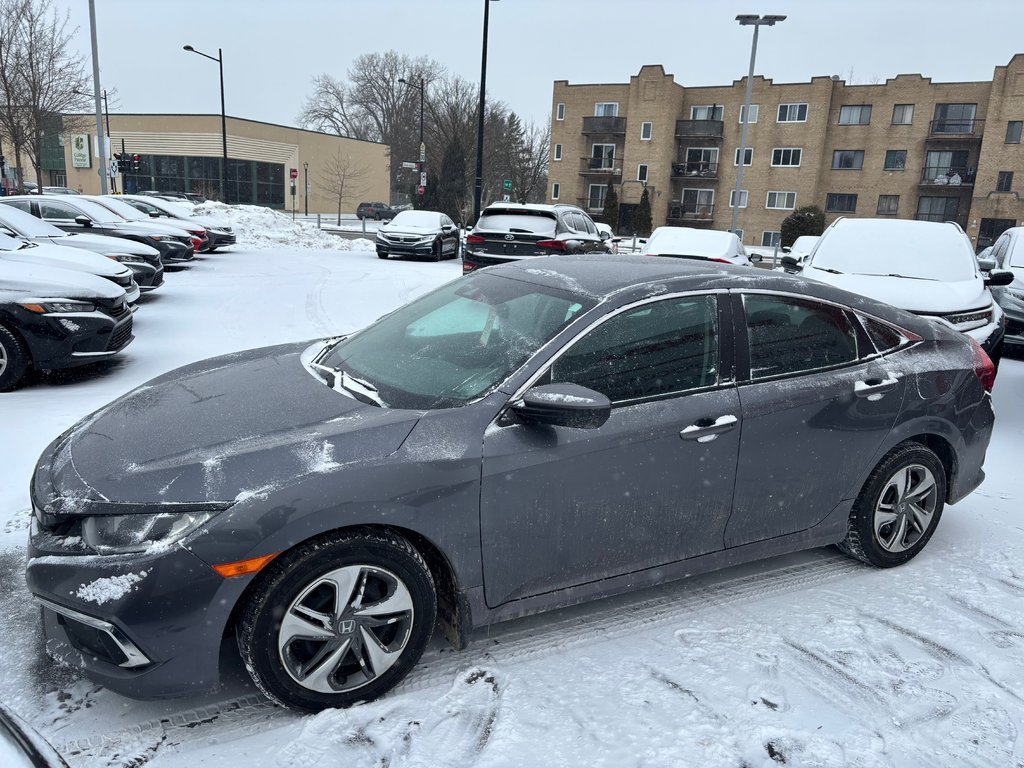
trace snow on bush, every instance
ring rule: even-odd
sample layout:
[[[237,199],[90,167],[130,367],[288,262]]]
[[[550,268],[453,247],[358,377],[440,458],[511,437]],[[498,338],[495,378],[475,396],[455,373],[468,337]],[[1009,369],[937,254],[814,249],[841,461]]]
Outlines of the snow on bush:
[[[352,240],[318,230],[312,222],[293,220],[288,214],[268,208],[250,205],[229,205],[212,200],[195,206],[194,214],[215,218],[232,227],[240,247],[252,249],[292,248],[326,250],[356,251],[374,250],[372,241],[363,238]]]

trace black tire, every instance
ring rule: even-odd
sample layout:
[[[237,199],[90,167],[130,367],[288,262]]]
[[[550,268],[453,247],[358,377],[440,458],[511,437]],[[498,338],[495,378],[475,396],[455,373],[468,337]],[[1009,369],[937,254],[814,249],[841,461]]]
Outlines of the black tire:
[[[877,567],[893,567],[909,561],[923,549],[935,531],[942,514],[947,488],[945,468],[934,452],[917,442],[906,442],[897,446],[884,457],[870,474],[852,508],[846,537],[838,546],[846,554]]]
[[[435,240],[431,256],[431,260],[435,262],[441,261],[443,257],[443,241],[439,238]]]
[[[236,634],[241,656],[257,687],[278,704],[310,712],[376,699],[397,684],[417,663],[431,635],[436,618],[436,593],[430,572],[420,553],[404,538],[385,530],[358,529],[331,534],[309,542],[275,559],[259,577],[240,614]],[[316,606],[335,605],[345,590],[337,584],[351,577],[341,615],[323,613],[324,629],[309,618]],[[409,610],[369,612],[388,603],[410,606]],[[291,619],[291,630],[291,640],[279,637],[286,619]],[[325,636],[315,639],[304,633],[309,627]],[[302,612],[290,611],[300,605]]]
[[[21,381],[30,363],[30,355],[24,342],[14,333],[0,324],[0,392],[8,391],[17,387]]]
[[[377,253],[378,258],[385,260],[389,259],[388,258],[388,253],[383,251],[378,250]]]

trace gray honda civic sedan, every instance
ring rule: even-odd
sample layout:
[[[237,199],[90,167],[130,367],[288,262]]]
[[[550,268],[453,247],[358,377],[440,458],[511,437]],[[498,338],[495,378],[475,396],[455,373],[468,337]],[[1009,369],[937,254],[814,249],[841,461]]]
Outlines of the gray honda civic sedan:
[[[215,687],[222,639],[232,637],[258,688],[278,703],[311,711],[378,697],[411,671],[435,628],[462,649],[474,627],[794,550],[831,545],[880,568],[903,564],[926,547],[944,509],[978,487],[993,423],[991,361],[977,344],[949,327],[828,286],[744,267],[606,255],[543,258],[488,268],[451,282],[347,337],[251,350],[190,365],[156,378],[89,416],[49,445],[35,470],[27,581],[42,606],[47,646],[105,686],[133,697],[169,696]]]

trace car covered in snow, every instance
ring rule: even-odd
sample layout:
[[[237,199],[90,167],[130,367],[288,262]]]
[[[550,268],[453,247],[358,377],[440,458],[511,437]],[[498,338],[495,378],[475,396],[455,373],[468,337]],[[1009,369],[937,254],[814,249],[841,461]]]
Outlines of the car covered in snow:
[[[995,271],[985,275],[981,272],[969,239],[957,223],[867,218],[861,219],[839,218],[826,229],[810,256],[799,263],[793,256],[783,257],[783,266],[809,278],[887,302],[918,315],[938,320],[974,338],[997,364],[1002,352],[1005,320],[1002,310],[993,298],[990,287],[1008,284],[1013,278],[1011,273]]]
[[[708,261],[595,254],[522,260],[477,271],[448,283],[349,336],[249,350],[192,364],[161,375],[86,417],[47,446],[33,474],[27,585],[41,604],[47,648],[105,687],[135,697],[166,696],[209,689],[219,681],[222,640],[232,638],[258,688],[278,702],[311,711],[377,698],[411,671],[437,625],[457,649],[466,646],[475,627],[795,550],[837,544],[851,556],[883,568],[906,563],[925,547],[944,511],[979,486],[992,427],[992,363],[977,343],[948,326],[830,286],[763,269],[744,271]]]
[[[214,217],[195,213],[191,202],[186,201],[178,203],[156,197],[128,194],[116,196],[116,199],[128,204],[144,214],[159,220],[180,220],[186,222],[193,222],[205,228],[208,241],[205,251],[212,252],[223,246],[236,244],[236,236],[231,226]]]
[[[1024,227],[1014,227],[1004,231],[992,246],[988,257],[991,261],[992,270],[1009,271],[1013,276],[1013,280],[1002,285],[993,285],[992,291],[997,303],[1002,309],[1006,317],[1005,343],[1019,350],[1024,346]],[[984,258],[979,253],[979,259]]]
[[[390,256],[417,256],[429,258],[435,261],[459,257],[460,231],[449,216],[441,212],[421,210],[407,210],[400,212],[389,222],[378,229],[375,240],[375,246],[378,257],[386,259]]]
[[[7,768],[69,768],[67,763],[48,741],[47,741],[27,722],[0,702],[0,764]]]
[[[648,256],[660,256],[687,259],[705,260],[747,266],[751,265],[751,260],[738,236],[730,232],[685,227],[663,226],[655,229],[641,250],[641,254]]]
[[[163,218],[157,219],[140,211],[117,196],[86,196],[87,199],[111,211],[125,220],[144,226],[157,226],[162,230],[178,232],[183,231],[190,234],[194,252],[207,251],[210,243],[206,228],[197,221],[184,218]]]

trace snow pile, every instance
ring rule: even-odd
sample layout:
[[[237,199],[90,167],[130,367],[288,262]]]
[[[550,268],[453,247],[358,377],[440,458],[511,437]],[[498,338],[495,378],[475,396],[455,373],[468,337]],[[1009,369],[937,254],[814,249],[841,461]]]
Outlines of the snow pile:
[[[137,574],[131,573],[98,579],[88,584],[81,584],[74,596],[86,602],[94,602],[98,605],[117,600],[131,592],[147,575],[147,571],[142,571]]]
[[[236,235],[238,246],[253,249],[266,249],[277,248],[355,251],[374,250],[372,241],[364,239],[351,240],[319,230],[310,222],[294,220],[288,214],[268,208],[250,205],[229,205],[212,200],[195,206],[194,214],[215,218],[230,226]]]

